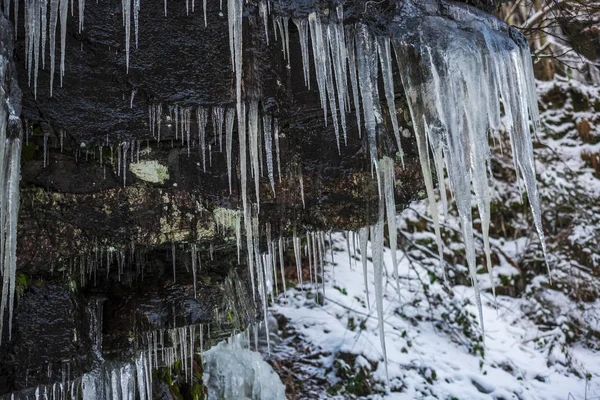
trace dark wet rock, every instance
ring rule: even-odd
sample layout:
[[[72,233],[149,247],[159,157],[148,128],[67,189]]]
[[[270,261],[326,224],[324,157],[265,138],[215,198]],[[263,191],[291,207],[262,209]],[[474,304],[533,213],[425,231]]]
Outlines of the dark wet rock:
[[[62,380],[62,373],[66,373],[66,365],[75,375],[79,371],[85,371],[91,368],[96,359],[92,351],[92,343],[88,335],[89,329],[87,322],[84,297],[66,284],[56,285],[30,281],[23,277],[19,277],[19,284],[22,291],[15,314],[12,340],[4,342],[0,350],[2,352],[1,377],[2,387],[0,393],[23,389],[34,384],[47,384]]]

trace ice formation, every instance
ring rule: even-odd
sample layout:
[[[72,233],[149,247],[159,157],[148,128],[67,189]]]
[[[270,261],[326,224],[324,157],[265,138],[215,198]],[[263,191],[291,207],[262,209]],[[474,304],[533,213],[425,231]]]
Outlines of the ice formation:
[[[16,274],[17,221],[19,206],[19,189],[21,158],[22,127],[20,118],[21,108],[21,92],[17,84],[15,67],[12,60],[13,44],[12,29],[8,21],[0,14],[0,272],[2,276],[2,291],[0,303],[0,344],[4,332],[3,325],[5,318],[5,312],[8,311],[8,336],[10,341],[12,328],[12,318],[15,298]]]
[[[204,357],[205,381],[208,382],[209,399],[280,399],[285,399],[285,387],[278,376],[268,363],[264,361],[260,353],[249,350],[245,344],[250,340],[245,334],[240,334],[224,342],[205,352]]]
[[[537,103],[528,45],[517,32],[493,18],[469,8],[440,1],[433,8],[408,0],[384,36],[360,21],[344,27],[344,12],[342,4],[327,13],[314,11],[304,16],[294,16],[293,21],[298,30],[305,84],[310,87],[310,51],[325,123],[332,122],[339,150],[347,135],[347,116],[351,111],[351,98],[359,133],[365,131],[371,161],[380,192],[378,220],[373,227],[361,229],[358,234],[361,251],[365,250],[370,229],[375,269],[375,307],[381,316],[384,223],[387,219],[391,248],[395,249],[397,240],[394,196],[396,155],[402,164],[402,148],[395,101],[393,66],[397,64],[409,105],[441,262],[443,254],[434,176],[440,185],[439,191],[444,211],[447,203],[444,177],[445,173],[461,220],[468,266],[476,293],[482,327],[481,304],[478,288],[471,203],[477,206],[481,218],[487,267],[491,268],[489,241],[491,186],[489,134],[505,130],[509,136],[516,170],[532,209],[536,228],[545,251],[537,193],[531,136],[537,125]],[[240,251],[243,224],[248,264],[253,293],[259,295],[267,319],[266,305],[277,290],[277,248],[280,255],[284,246],[282,238],[269,238],[269,248],[265,255],[259,248],[260,180],[263,168],[263,140],[267,174],[274,196],[276,192],[273,145],[275,149],[278,178],[282,178],[279,141],[281,134],[278,119],[262,111],[259,97],[245,98],[243,91],[242,36],[243,0],[227,0],[231,60],[235,77],[235,109],[197,107],[194,115],[190,106],[173,105],[163,116],[163,104],[150,104],[149,109],[150,133],[160,141],[163,118],[174,123],[175,137],[191,148],[191,115],[196,118],[202,169],[206,171],[206,129],[209,117],[213,124],[213,141],[209,143],[209,165],[217,137],[221,151],[224,126],[228,178],[231,193],[233,132],[236,115],[239,150],[239,173],[243,212],[236,218],[236,242]],[[0,179],[2,189],[0,223],[3,229],[0,250],[3,282],[1,314],[7,309],[12,314],[15,280],[16,219],[18,208],[20,137],[14,135],[20,111],[16,95],[5,89],[0,113],[0,164],[4,169]],[[45,65],[46,35],[49,39],[51,84],[54,76],[56,29],[60,15],[61,37],[61,85],[63,77],[68,4],[65,0],[25,0],[26,64],[36,94],[39,64]],[[304,241],[295,231],[292,241],[299,283],[302,287],[302,253],[309,259],[309,278],[315,284],[323,272],[324,241],[322,233],[308,233]],[[123,0],[122,7],[126,38],[126,65],[129,66],[129,48],[132,10],[137,47],[139,1]],[[132,159],[139,142],[123,142],[116,146],[117,170],[126,185],[127,157]],[[281,39],[284,59],[289,63],[289,18],[279,15],[273,18],[274,36]],[[153,363],[149,353],[135,361],[138,386],[144,387],[150,378],[144,365]],[[13,85],[7,53],[2,53],[2,84],[7,87]],[[381,136],[390,134],[397,147],[388,155],[378,145]],[[392,131],[387,131],[378,87],[382,87]],[[83,387],[91,393],[102,387],[94,376],[89,376]],[[259,7],[268,41],[268,4]],[[255,201],[250,200],[246,189],[250,179],[254,180]],[[79,29],[83,29],[84,0],[79,0]],[[304,206],[303,175],[298,167],[299,188]],[[382,345],[385,355],[385,338],[380,324]],[[118,372],[131,377],[133,368]],[[391,252],[397,279],[395,252]],[[140,397],[152,395],[146,391]]]
[[[437,178],[444,213],[447,209],[444,173],[448,176],[449,187],[459,213],[466,250],[467,262],[474,287],[482,331],[483,322],[477,276],[472,214],[472,202],[480,213],[486,263],[491,276],[491,259],[488,233],[490,220],[491,184],[489,134],[496,135],[501,131],[509,135],[516,171],[531,207],[535,226],[545,254],[545,245],[538,202],[531,136],[538,124],[537,101],[528,44],[518,32],[492,17],[472,8],[444,2],[423,4],[408,0],[384,37],[360,21],[344,32],[341,6],[322,14],[313,11],[304,18],[294,17],[293,21],[298,28],[305,84],[309,86],[308,48],[312,49],[319,96],[326,124],[330,114],[339,147],[339,119],[345,133],[345,113],[349,110],[348,75],[353,93],[357,124],[361,128],[361,108],[371,158],[380,190],[380,221],[371,228],[371,238],[374,242],[374,261],[380,258],[379,249],[382,245],[382,210],[386,208],[391,244],[395,246],[394,160],[384,156],[382,160],[378,147],[379,136],[386,133],[379,92],[379,66],[381,67],[383,87],[399,158],[403,163],[401,141],[396,112],[392,74],[393,50],[406,94],[434,225],[440,262],[443,262],[443,249],[433,175]],[[366,230],[359,234],[362,249],[366,241]],[[379,279],[376,271],[376,299]],[[376,270],[383,269],[375,262]],[[393,252],[393,263],[398,263]]]

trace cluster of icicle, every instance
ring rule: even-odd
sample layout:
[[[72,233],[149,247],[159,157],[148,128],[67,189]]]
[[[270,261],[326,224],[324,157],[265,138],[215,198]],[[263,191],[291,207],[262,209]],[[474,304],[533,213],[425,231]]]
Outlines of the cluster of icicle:
[[[143,350],[138,351],[136,356],[132,362],[119,364],[105,363],[94,371],[84,374],[80,381],[80,388],[73,384],[74,390],[81,391],[83,400],[102,399],[132,399],[148,400],[153,399],[152,384],[152,371],[161,367],[171,368],[177,362],[181,362],[181,369],[184,374],[180,378],[188,382],[192,382],[194,375],[194,355],[204,353],[205,330],[209,336],[211,327],[201,324],[152,331],[143,335],[139,345]],[[63,397],[53,397],[59,399]]]
[[[212,167],[212,156],[215,149],[223,153],[223,142],[225,142],[225,152],[230,194],[232,190],[232,171],[233,133],[235,124],[236,108],[217,106],[211,108],[175,105],[169,107],[165,111],[162,103],[149,105],[149,120],[150,132],[160,145],[161,139],[161,125],[166,125],[174,134],[174,141],[181,140],[181,146],[186,148],[189,156],[192,148],[197,147],[201,155],[203,172],[207,171],[207,152],[208,154],[208,166]],[[275,195],[275,166],[281,182],[280,138],[279,121],[267,112],[261,112],[259,101],[255,100],[243,105],[244,120],[248,121],[248,134],[238,139],[240,147],[240,156],[249,154],[251,171],[252,176],[255,180],[256,200],[258,205],[260,199],[259,192],[259,178],[264,175],[264,164],[271,186],[274,197]],[[208,138],[209,131],[208,127],[209,117],[212,123],[212,139]],[[198,128],[192,129],[194,119]],[[246,176],[241,179],[246,183]]]
[[[93,400],[99,399],[148,400],[153,399],[153,370],[163,367],[170,368],[180,361],[182,375],[180,379],[190,383],[194,378],[195,354],[205,355],[204,364],[212,369],[218,369],[215,373],[228,374],[228,368],[220,370],[217,365],[220,359],[206,347],[211,334],[209,324],[196,324],[147,332],[138,338],[138,350],[132,362],[106,362],[80,377],[72,379],[70,375],[70,368],[63,368],[62,380],[50,385],[44,385],[11,394],[9,399],[55,400],[70,398],[74,399]],[[232,336],[227,341],[227,347],[234,346],[237,350],[250,349],[252,331],[254,349],[258,349],[258,332],[261,326],[253,325],[243,332]],[[91,325],[90,336],[98,347],[101,336],[101,320],[96,319],[100,325]],[[260,387],[270,390],[268,382],[261,385],[257,382]],[[254,359],[261,356],[256,352]],[[251,364],[245,368],[255,368]]]
[[[17,393],[11,394],[11,399],[63,399],[67,398],[89,400],[103,399],[144,400],[153,400],[152,383],[152,370],[161,367],[171,367],[180,360],[184,375],[182,379],[190,382],[193,378],[194,354],[204,353],[204,333],[208,328],[200,324],[167,329],[162,329],[145,333],[139,343],[140,348],[131,362],[109,362],[103,363],[95,369],[78,378],[71,379],[68,370],[63,371],[63,379],[51,385],[40,386]],[[101,335],[95,334],[102,331],[101,326],[91,325],[90,336],[101,339]]]
[[[3,326],[5,319],[5,313],[8,309],[8,332],[10,341],[12,328],[12,320],[14,305],[14,296],[16,284],[16,268],[17,224],[19,205],[19,189],[21,157],[21,142],[22,130],[20,118],[21,108],[21,93],[17,85],[15,69],[12,60],[12,34],[10,25],[0,14],[0,271],[2,278],[2,287],[0,303],[0,344],[4,333]]]
[[[351,86],[357,125],[361,128],[361,110],[372,162],[375,167],[380,196],[379,220],[370,230],[374,250],[376,301],[380,322],[382,345],[385,354],[381,307],[382,263],[384,215],[386,210],[395,269],[396,234],[394,196],[394,160],[386,157],[381,162],[377,148],[377,141],[383,122],[378,85],[380,67],[385,96],[399,155],[403,159],[396,111],[392,69],[394,54],[407,98],[413,124],[441,261],[443,257],[439,215],[432,177],[437,176],[444,215],[447,207],[444,171],[448,176],[448,182],[460,217],[469,270],[475,290],[481,325],[483,330],[482,308],[478,285],[471,203],[476,203],[480,215],[487,267],[491,275],[491,258],[488,234],[490,222],[491,180],[489,137],[494,137],[501,131],[508,133],[518,181],[531,206],[535,227],[545,250],[537,192],[531,134],[537,128],[538,111],[531,59],[527,43],[520,35],[495,19],[470,8],[439,2],[445,8],[434,13],[420,8],[418,2],[406,1],[404,10],[392,26],[388,35],[376,36],[367,25],[359,22],[344,29],[344,12],[341,4],[325,16],[315,12],[304,18],[292,19],[299,32],[305,83],[310,88],[309,48],[311,49],[320,100],[326,123],[329,111],[339,145],[340,129],[346,140],[346,113],[350,111]],[[233,64],[236,75],[238,109],[244,109],[241,94],[241,0],[229,0],[230,40]],[[284,56],[289,61],[289,18],[278,16],[273,19],[274,32],[280,31]],[[245,155],[241,159],[244,218],[249,216],[245,190]],[[238,129],[242,138],[245,134],[246,121],[238,116]],[[265,30],[268,36],[267,6],[259,8],[264,19]],[[369,228],[360,231],[362,240],[367,236]],[[248,238],[252,232],[247,228]]]
[[[59,74],[61,87],[65,69],[65,58],[67,30],[67,18],[69,14],[74,15],[74,6],[75,0],[71,0],[69,8],[69,0],[24,0],[25,57],[29,86],[33,81],[34,94],[37,98],[37,86],[39,70],[46,68],[47,51],[49,53],[50,75],[50,97],[52,97],[56,64],[57,33],[60,34],[60,65]],[[140,0],[121,0],[122,22],[125,32],[125,52],[126,68],[128,72],[131,39],[132,18],[135,38],[135,47],[138,49]],[[19,0],[14,0],[11,6],[11,0],[3,0],[3,10],[8,18],[12,12],[15,28],[19,18]],[[78,0],[78,30],[80,34],[84,28],[85,0]],[[186,0],[186,14],[195,12],[195,0]],[[206,0],[203,0],[204,27],[207,27],[207,9]],[[167,16],[167,0],[164,0],[164,15]],[[60,23],[60,32],[57,28]]]

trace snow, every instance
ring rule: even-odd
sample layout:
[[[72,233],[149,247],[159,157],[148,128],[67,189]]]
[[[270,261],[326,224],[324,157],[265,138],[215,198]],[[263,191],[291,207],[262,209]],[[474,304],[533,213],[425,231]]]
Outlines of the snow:
[[[538,399],[583,399],[587,389],[588,396],[600,393],[600,365],[597,351],[575,345],[569,355],[581,367],[579,377],[560,363],[549,364],[544,349],[537,344],[545,334],[522,313],[521,306],[528,300],[498,296],[498,312],[489,293],[484,294],[483,308],[486,327],[486,347],[475,347],[450,314],[462,309],[470,323],[474,324],[476,308],[469,301],[474,295],[472,287],[455,286],[449,294],[438,281],[431,283],[425,269],[400,252],[401,299],[396,291],[389,247],[384,250],[385,274],[382,299],[390,385],[388,394],[383,388],[386,378],[375,310],[366,308],[366,296],[362,272],[348,261],[348,253],[367,262],[369,287],[377,285],[372,258],[378,250],[369,245],[366,255],[349,250],[343,233],[333,233],[335,264],[327,263],[325,269],[326,284],[324,306],[316,305],[310,290],[289,289],[287,297],[271,307],[273,313],[284,315],[298,336],[280,345],[308,349],[307,361],[298,367],[304,373],[318,374],[333,387],[341,381],[332,371],[336,359],[346,353],[356,356],[356,370],[367,364],[371,366],[375,392],[370,398],[400,399],[415,398],[454,398],[485,399],[493,398]],[[345,398],[342,392],[337,396],[326,394],[322,388],[321,398]],[[442,296],[443,305],[433,305],[436,296]],[[427,290],[418,279],[428,283]],[[280,347],[275,350],[283,354],[285,350]],[[586,381],[585,374],[590,374],[591,380]]]

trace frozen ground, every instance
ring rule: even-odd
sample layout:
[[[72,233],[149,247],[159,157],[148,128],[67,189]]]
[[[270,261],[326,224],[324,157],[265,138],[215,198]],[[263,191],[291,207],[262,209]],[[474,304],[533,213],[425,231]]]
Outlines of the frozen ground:
[[[366,394],[371,390],[373,398],[406,399],[436,398],[443,399],[590,399],[600,395],[600,356],[598,352],[574,344],[567,355],[557,349],[549,351],[541,342],[548,333],[541,330],[521,312],[524,300],[499,295],[497,310],[490,294],[484,295],[485,347],[478,339],[476,309],[473,303],[474,294],[470,287],[457,286],[449,293],[423,268],[408,259],[399,250],[400,299],[392,275],[390,248],[385,249],[387,275],[384,300],[385,329],[390,385],[390,393],[383,395],[386,378],[374,305],[368,308],[359,251],[355,254],[352,245],[349,253],[344,233],[333,234],[335,263],[326,265],[325,301],[322,306],[316,303],[315,291],[307,286],[304,291],[297,288],[288,290],[287,299],[272,307],[273,313],[282,315],[288,320],[285,329],[291,335],[280,343],[274,352],[274,358],[285,358],[286,354],[302,351],[305,361],[296,366],[297,376],[311,377],[307,382],[319,380],[312,392],[321,398],[336,397],[335,392],[339,388],[338,398],[354,397],[347,389]],[[369,250],[367,254],[369,294],[373,303],[373,271]],[[356,388],[359,373],[369,382],[363,384],[364,388]],[[566,365],[566,356],[577,371]],[[556,293],[555,301],[560,301],[560,295]]]

